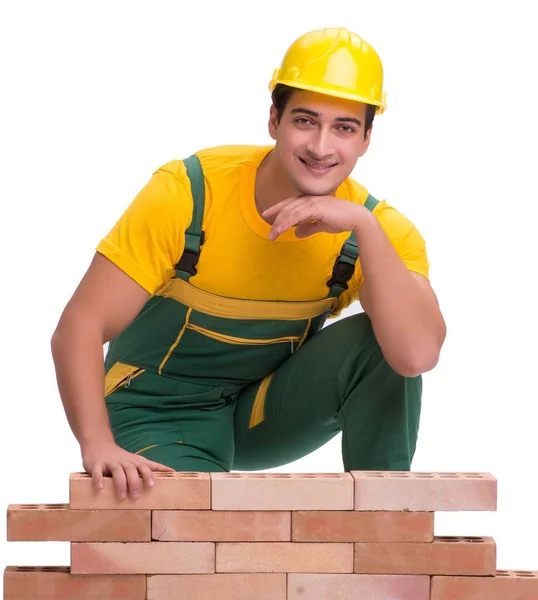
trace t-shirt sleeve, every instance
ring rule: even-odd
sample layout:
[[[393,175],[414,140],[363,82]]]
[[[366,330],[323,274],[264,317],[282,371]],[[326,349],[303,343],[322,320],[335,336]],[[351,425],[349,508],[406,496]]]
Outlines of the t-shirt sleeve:
[[[183,252],[185,244],[185,232],[192,219],[193,205],[189,181],[182,161],[172,161],[155,171],[148,183],[144,186],[109,232],[100,242],[96,248],[97,252],[105,256],[152,295],[174,274],[175,267]]]
[[[374,212],[377,217],[380,224],[402,261],[409,270],[420,274],[429,279],[429,275],[430,265],[427,253],[426,243],[424,238],[414,223],[395,208],[382,201]]]
[[[403,263],[409,271],[419,273],[429,280],[430,268],[425,239],[412,221],[396,209],[382,200],[374,210],[374,214]],[[360,298],[360,288],[364,280],[359,256],[354,274],[349,283],[349,289],[342,294],[334,312],[337,315],[352,302]]]

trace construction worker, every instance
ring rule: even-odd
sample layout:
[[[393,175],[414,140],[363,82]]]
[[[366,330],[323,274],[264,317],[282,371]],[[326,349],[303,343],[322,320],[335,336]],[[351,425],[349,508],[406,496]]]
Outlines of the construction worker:
[[[416,446],[421,408],[422,374],[436,366],[445,337],[445,323],[430,281],[425,241],[413,223],[385,200],[378,200],[349,175],[370,144],[374,117],[386,110],[382,63],[374,48],[358,35],[341,27],[308,32],[291,44],[269,85],[272,93],[268,127],[274,143],[268,146],[224,146],[202,150],[160,166],[96,248],[93,260],[62,315],[51,342],[60,393],[69,424],[80,445],[84,469],[100,490],[105,475],[112,475],[118,496],[137,498],[145,485],[155,485],[154,471],[196,471],[265,470],[289,463],[314,451],[341,432],[344,470],[410,470]],[[331,323],[326,321],[359,299],[364,311]],[[109,342],[103,364],[103,345]]]

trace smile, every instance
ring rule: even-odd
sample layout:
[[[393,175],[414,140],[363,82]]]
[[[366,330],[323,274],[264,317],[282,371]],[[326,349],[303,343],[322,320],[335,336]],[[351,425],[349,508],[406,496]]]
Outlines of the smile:
[[[328,163],[322,164],[324,163],[317,163],[313,161],[307,161],[299,157],[299,159],[303,164],[311,173],[318,174],[325,174],[329,172],[337,163],[326,164]]]

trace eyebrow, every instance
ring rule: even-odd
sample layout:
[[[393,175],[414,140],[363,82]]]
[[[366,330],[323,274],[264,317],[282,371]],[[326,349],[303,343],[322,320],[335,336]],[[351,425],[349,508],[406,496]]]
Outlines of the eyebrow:
[[[307,114],[313,117],[319,118],[321,113],[302,107],[298,107],[291,110],[291,113],[302,113]],[[338,117],[334,120],[338,122],[349,123],[356,123],[359,127],[362,125],[360,120],[356,118],[350,117]]]

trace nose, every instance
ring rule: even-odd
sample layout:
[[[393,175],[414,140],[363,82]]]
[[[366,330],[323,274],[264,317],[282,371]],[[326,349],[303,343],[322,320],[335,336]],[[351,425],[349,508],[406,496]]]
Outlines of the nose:
[[[307,151],[312,159],[321,161],[326,160],[334,154],[334,149],[330,132],[325,129],[320,127],[313,131],[311,137],[310,137],[306,147]]]

